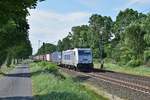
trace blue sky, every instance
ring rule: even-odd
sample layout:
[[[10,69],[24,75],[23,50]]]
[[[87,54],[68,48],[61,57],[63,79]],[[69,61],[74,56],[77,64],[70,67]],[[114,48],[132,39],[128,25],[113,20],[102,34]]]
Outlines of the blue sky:
[[[38,47],[38,40],[40,40],[42,42],[47,42],[56,44],[58,40],[63,38],[71,31],[71,27],[84,24],[88,24],[89,17],[93,14],[98,13],[96,14],[100,14],[104,16],[111,16],[112,19],[115,20],[116,16],[119,12],[121,10],[123,10],[127,8],[132,8],[135,10],[139,10],[137,11],[146,13],[150,11],[150,0],[46,0],[46,1],[39,3],[36,9],[32,10],[30,10],[30,15],[28,18],[30,26],[30,31],[29,29],[30,35],[29,35],[32,45],[33,49],[33,53],[35,53],[37,51]]]

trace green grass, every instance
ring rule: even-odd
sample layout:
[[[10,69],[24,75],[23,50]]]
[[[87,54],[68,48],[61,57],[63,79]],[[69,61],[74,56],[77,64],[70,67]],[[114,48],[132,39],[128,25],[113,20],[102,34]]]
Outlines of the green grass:
[[[82,85],[78,82],[74,82],[72,78],[67,75],[64,74],[59,71],[55,64],[43,62],[37,64],[36,63],[32,63],[30,68],[32,77],[32,78],[33,93],[35,100],[107,100],[107,99],[97,94],[91,90],[87,89],[88,88],[83,85]]]
[[[121,72],[135,75],[146,76],[150,76],[150,67],[146,66],[133,67],[127,66],[120,66],[115,64],[109,63],[105,63],[104,65],[105,69],[112,71]],[[95,65],[98,69],[98,66],[101,66],[97,63],[95,63]]]
[[[4,76],[6,74],[12,70],[15,66],[16,65],[11,65],[10,67],[2,66],[0,70],[0,77]]]

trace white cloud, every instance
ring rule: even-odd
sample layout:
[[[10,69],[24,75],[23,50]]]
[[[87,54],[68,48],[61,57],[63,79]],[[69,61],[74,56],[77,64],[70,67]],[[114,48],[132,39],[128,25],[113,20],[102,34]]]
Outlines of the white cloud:
[[[125,4],[117,8],[112,9],[117,12],[119,12],[121,10],[125,10],[127,8],[132,8],[132,6],[139,5],[150,5],[150,0],[126,0],[129,1]]]
[[[89,7],[93,7],[97,5],[98,5],[101,0],[76,0],[81,4]]]
[[[145,5],[150,4],[150,0],[128,0],[128,3],[123,7],[125,8],[132,7],[130,6],[137,5]]]
[[[31,29],[29,30],[30,34],[29,37],[31,41],[34,52],[35,53],[37,51],[38,47],[38,40],[41,40],[43,42],[48,42],[53,43],[51,42],[57,41],[60,39],[64,38],[66,36],[73,26],[81,25],[83,24],[87,24],[90,16],[90,14],[85,12],[76,12],[64,14],[49,11],[35,10],[30,10],[30,15],[32,15],[28,17],[29,22],[30,26]],[[55,42],[56,45],[57,42]]]
[[[140,4],[150,4],[150,0],[127,0],[129,1],[128,5],[131,6],[129,5]]]

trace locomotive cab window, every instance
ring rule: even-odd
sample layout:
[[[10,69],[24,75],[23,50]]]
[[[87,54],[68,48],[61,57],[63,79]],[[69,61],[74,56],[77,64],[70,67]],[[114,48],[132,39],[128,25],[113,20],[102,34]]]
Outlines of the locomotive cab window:
[[[91,51],[85,50],[79,50],[78,53],[80,55],[91,55]]]

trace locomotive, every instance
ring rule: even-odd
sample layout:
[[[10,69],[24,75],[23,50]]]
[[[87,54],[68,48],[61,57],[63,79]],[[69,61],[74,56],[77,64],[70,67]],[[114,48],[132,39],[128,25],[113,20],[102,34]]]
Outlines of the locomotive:
[[[33,58],[34,60],[39,61],[50,61],[57,64],[58,65],[63,66],[61,67],[66,67],[72,69],[83,71],[91,71],[89,70],[93,69],[93,61],[92,50],[89,48],[75,48],[73,49],[60,52],[57,51],[49,54],[42,55],[38,55]]]

